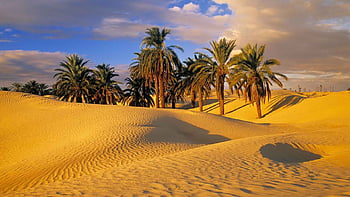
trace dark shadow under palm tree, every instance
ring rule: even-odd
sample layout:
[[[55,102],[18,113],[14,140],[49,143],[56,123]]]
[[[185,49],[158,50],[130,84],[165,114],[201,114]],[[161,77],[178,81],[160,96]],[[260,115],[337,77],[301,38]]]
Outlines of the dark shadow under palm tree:
[[[281,95],[283,96],[276,96],[271,99],[269,106],[269,111],[265,114],[262,116],[265,117],[275,111],[282,108],[290,107],[297,104],[301,102],[308,97],[300,95],[293,95],[285,96]]]
[[[205,109],[204,108],[204,112],[209,112],[220,107],[219,103],[217,103]],[[224,106],[225,105],[232,102],[236,100],[237,99],[228,99],[230,100],[226,99],[224,102]]]
[[[228,114],[232,113],[247,106],[250,104],[248,103],[247,103],[243,105],[228,112],[226,113]]]

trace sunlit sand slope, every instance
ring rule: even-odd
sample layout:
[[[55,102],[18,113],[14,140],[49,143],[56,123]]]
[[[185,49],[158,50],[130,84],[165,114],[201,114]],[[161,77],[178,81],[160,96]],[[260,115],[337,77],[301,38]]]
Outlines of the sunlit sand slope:
[[[278,109],[269,114],[269,122],[261,123],[253,123],[197,112],[181,110],[161,110],[114,106],[105,106],[67,103],[20,93],[0,92],[0,196],[54,196],[59,195],[82,196],[162,196],[268,196],[272,195],[281,196],[310,195],[316,196],[333,195],[350,195],[350,161],[349,157],[350,143],[349,116],[345,117],[350,108],[349,100],[342,107],[325,116],[320,116],[319,121],[329,121],[316,126],[317,117],[299,121],[295,124],[282,118],[284,113],[292,107]],[[307,106],[317,103],[327,104],[350,97],[344,93],[322,100],[329,96],[313,98]],[[290,112],[292,117],[305,109],[301,108]],[[303,111],[311,118],[316,111]],[[303,101],[296,103],[293,107],[302,106]],[[341,117],[337,118],[337,113],[344,113]]]
[[[226,117],[255,122],[282,123],[302,123],[318,125],[320,124],[323,126],[327,123],[334,126],[340,126],[349,125],[350,105],[350,91],[340,92],[329,92],[322,93],[318,92],[306,93],[300,93],[283,90],[276,91],[273,91],[272,96],[269,102],[267,100],[262,106],[263,119],[257,119],[256,106],[251,105],[244,100],[244,98],[239,98],[235,95],[227,96],[225,100],[225,115]],[[203,111],[214,114],[219,114],[218,102],[214,102],[205,106]],[[198,108],[194,110],[198,112]]]

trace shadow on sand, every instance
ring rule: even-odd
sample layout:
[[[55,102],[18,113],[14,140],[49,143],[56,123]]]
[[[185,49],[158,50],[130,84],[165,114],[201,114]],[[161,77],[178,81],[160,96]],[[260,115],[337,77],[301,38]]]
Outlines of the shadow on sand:
[[[178,108],[181,109],[192,109],[192,106],[190,102],[188,100],[187,102],[183,101],[182,103],[187,103],[185,104]],[[217,99],[208,99],[203,101],[204,105],[205,108],[205,105],[209,105],[214,103],[217,102]],[[195,107],[199,107],[198,101],[196,101],[195,106]]]
[[[322,158],[321,157],[321,155],[315,154],[311,152],[303,150],[296,148],[289,144],[283,143],[278,143],[274,144],[267,144],[261,147],[260,149],[260,153],[261,153],[263,157],[270,159],[274,161],[286,163],[298,163],[310,161],[318,159]]]
[[[210,99],[215,101],[212,103],[217,102],[216,104],[211,106],[207,108],[205,108],[207,106],[204,106],[204,111],[203,109],[204,112],[209,112],[215,109],[219,108],[219,104],[217,100],[215,99]],[[234,101],[238,99],[225,99],[224,103],[225,105]]]
[[[291,107],[292,106],[297,104],[301,102],[308,97],[304,96],[298,95],[291,95],[287,96],[281,95],[283,96],[276,96],[271,99],[269,106],[269,111],[265,114],[262,116],[264,117],[281,108]]]
[[[178,143],[201,144],[212,144],[227,141],[231,139],[218,135],[213,135],[209,134],[209,131],[203,129],[195,126],[186,122],[173,117],[162,117],[152,122],[152,124],[146,127],[150,127],[153,129],[144,137],[150,142],[159,142]]]
[[[242,108],[244,108],[244,107],[249,105],[249,103],[247,103],[241,106],[226,113],[224,114],[229,114],[234,112]]]

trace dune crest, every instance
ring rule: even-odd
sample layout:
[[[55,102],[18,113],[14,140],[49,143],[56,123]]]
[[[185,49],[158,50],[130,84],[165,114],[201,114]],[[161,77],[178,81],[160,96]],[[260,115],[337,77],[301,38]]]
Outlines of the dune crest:
[[[0,92],[0,122],[2,126],[0,133],[0,195],[11,196],[23,195],[36,196],[64,195],[77,196],[129,196],[239,196],[253,195],[260,196],[281,196],[310,195],[317,196],[350,194],[350,160],[348,156],[350,149],[350,92],[330,93],[326,95],[300,95],[284,91],[275,93],[274,101],[264,106],[265,117],[260,120],[255,119],[254,107],[246,106],[238,99],[226,103],[229,118],[186,110],[163,110],[116,106],[108,106],[68,103],[22,93]],[[215,113],[215,103],[206,106],[206,110]]]

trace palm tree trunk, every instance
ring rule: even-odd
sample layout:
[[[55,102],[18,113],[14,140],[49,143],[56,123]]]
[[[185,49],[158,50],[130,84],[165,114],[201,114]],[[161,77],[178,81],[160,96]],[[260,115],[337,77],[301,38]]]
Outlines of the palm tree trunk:
[[[164,88],[164,82],[162,74],[159,78],[159,89],[160,93],[159,91],[160,102],[160,106],[161,108],[165,108],[165,103]]]
[[[256,104],[257,108],[258,118],[259,119],[262,117],[261,108],[260,96],[258,96],[257,99]]]
[[[197,93],[193,90],[191,90],[191,104],[192,108],[195,108],[196,94]]]
[[[225,76],[223,75],[221,75],[217,78],[219,79],[218,82],[217,86],[218,86],[217,88],[218,96],[220,111],[220,115],[224,115],[224,82]]]
[[[155,77],[155,95],[156,93],[155,100],[155,107],[158,108],[159,108],[159,81],[157,77]]]
[[[82,102],[82,103],[86,103],[84,96],[84,95],[81,96]]]
[[[199,92],[198,105],[199,103],[200,112],[203,112],[203,92],[200,88]]]
[[[175,109],[176,107],[176,102],[175,95],[172,95],[172,100],[171,98],[172,105],[172,109]]]

